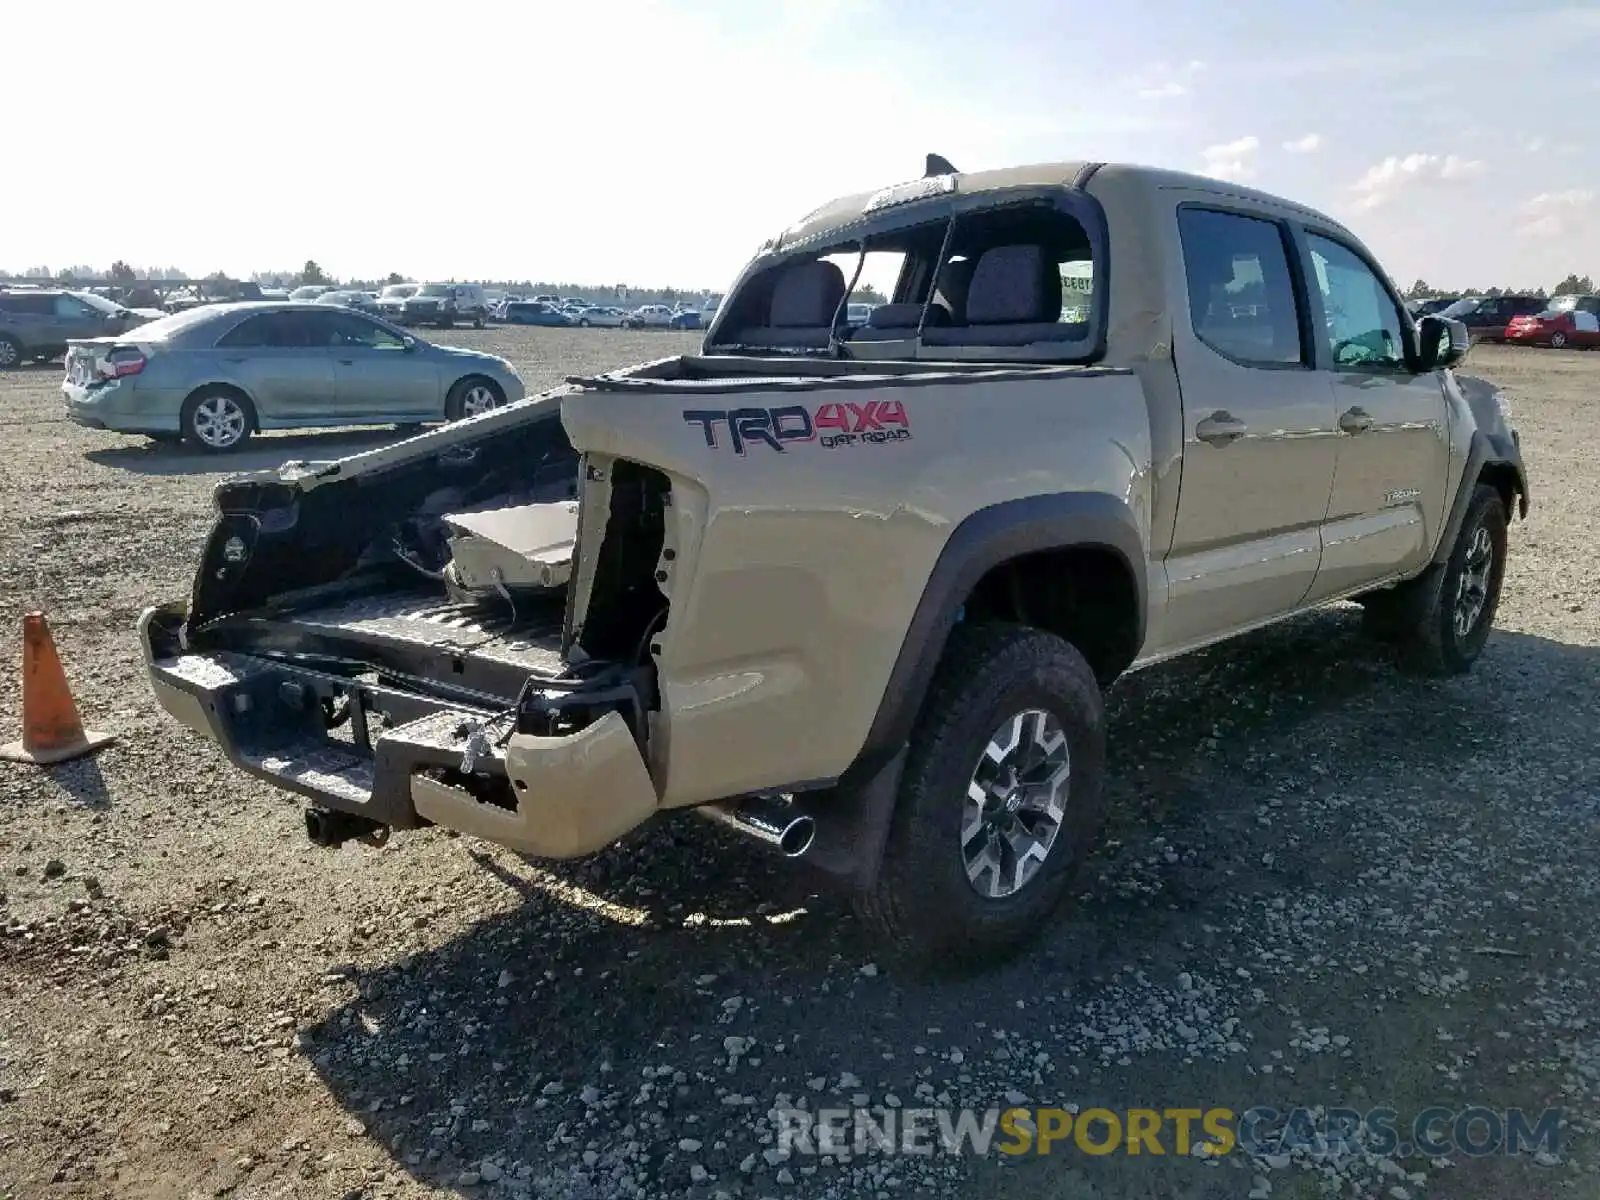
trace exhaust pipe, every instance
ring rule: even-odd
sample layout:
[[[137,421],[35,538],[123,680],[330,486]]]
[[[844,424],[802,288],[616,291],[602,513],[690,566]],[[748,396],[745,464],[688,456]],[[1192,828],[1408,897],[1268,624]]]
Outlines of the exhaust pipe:
[[[696,811],[707,817],[776,849],[785,857],[796,858],[810,850],[816,831],[815,818],[798,807],[791,796],[755,796],[735,803],[699,805]]]
[[[312,844],[335,849],[348,840],[360,839],[372,845],[382,845],[387,839],[388,827],[370,818],[308,806],[304,815],[307,835]]]

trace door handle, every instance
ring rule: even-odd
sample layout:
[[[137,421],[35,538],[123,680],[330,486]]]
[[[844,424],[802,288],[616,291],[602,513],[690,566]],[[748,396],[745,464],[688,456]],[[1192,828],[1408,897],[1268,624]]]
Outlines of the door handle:
[[[1342,413],[1338,422],[1340,430],[1348,434],[1359,434],[1370,428],[1372,424],[1372,417],[1361,407],[1355,406]]]
[[[1219,410],[1198,423],[1195,430],[1197,438],[1210,444],[1223,447],[1247,433],[1247,425],[1224,410]]]

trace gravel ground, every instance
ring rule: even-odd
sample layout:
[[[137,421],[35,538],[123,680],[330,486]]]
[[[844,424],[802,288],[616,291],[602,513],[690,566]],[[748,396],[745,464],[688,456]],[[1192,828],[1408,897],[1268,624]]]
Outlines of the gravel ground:
[[[1600,1195],[1592,1132],[1600,1115],[1600,962],[1591,946],[1600,881],[1600,606],[1593,531],[1600,528],[1600,356],[1485,348],[1471,364],[1512,396],[1536,491],[1531,520],[1516,525],[1498,632],[1473,675],[1441,684],[1399,677],[1340,607],[1126,679],[1112,693],[1113,825],[1080,897],[1029,956],[983,977],[922,979],[884,961],[816,880],[693,818],[665,821],[584,863],[547,865],[435,831],[329,853],[306,844],[297,801],[242,776],[158,711],[144,682],[133,626],[142,605],[184,593],[206,529],[217,462],[71,426],[60,415],[57,368],[0,375],[0,631],[36,605],[47,611],[85,719],[122,737],[99,757],[45,772],[0,763],[0,1196],[761,1196],[1216,1197]],[[1280,1107],[1565,1109],[1555,1154],[1394,1159],[1361,1150],[1192,1157],[1083,1153],[1064,1142],[1049,1156],[780,1156],[773,1112],[853,1101],[878,1106]],[[508,354],[532,386],[689,347],[693,335],[492,329],[453,338]],[[270,435],[229,466],[344,453],[380,440],[367,434]],[[14,669],[0,673],[0,731],[11,737],[21,709]]]

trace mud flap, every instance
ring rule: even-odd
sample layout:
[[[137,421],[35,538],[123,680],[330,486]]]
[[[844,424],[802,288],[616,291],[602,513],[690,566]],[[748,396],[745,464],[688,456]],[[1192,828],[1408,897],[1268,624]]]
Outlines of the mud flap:
[[[799,861],[820,870],[855,892],[873,888],[881,865],[893,817],[907,751],[903,747],[865,783],[855,788],[841,788],[805,799],[805,810],[815,816],[818,829],[812,846]]]

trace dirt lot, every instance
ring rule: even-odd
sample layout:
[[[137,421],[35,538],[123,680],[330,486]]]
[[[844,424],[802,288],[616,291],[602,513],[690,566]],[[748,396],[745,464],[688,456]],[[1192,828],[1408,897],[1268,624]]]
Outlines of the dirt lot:
[[[1600,571],[1595,552],[1600,520],[1600,355],[1486,349],[1471,364],[1512,396],[1536,491],[1532,519],[1516,526],[1498,633],[1472,676],[1441,684],[1397,676],[1343,607],[1123,681],[1112,694],[1113,826],[1080,898],[1030,956],[982,978],[928,980],[875,959],[852,917],[810,878],[693,819],[666,822],[583,864],[545,865],[434,832],[328,853],[305,842],[298,802],[244,777],[158,711],[144,682],[133,626],[142,605],[186,592],[221,463],[71,426],[60,414],[57,369],[0,375],[0,635],[33,606],[47,611],[85,717],[122,738],[100,757],[46,772],[0,765],[0,1196],[758,1196],[1215,1197],[1600,1196],[1592,1131],[1600,1113],[1600,961],[1593,944],[1600,880]],[[1220,1158],[1084,1153],[1066,1139],[1048,1156],[778,1157],[768,1110],[803,1100],[814,1109],[855,1097],[873,1105],[1074,1105],[1107,1108],[1394,1107],[1405,1121],[1428,1106],[1565,1111],[1559,1147],[1516,1156],[1230,1155]],[[509,355],[533,387],[689,346],[692,335],[493,329],[454,338]],[[228,468],[345,453],[379,439],[331,434],[266,437]],[[13,737],[21,708],[14,666],[0,672],[0,736]]]

